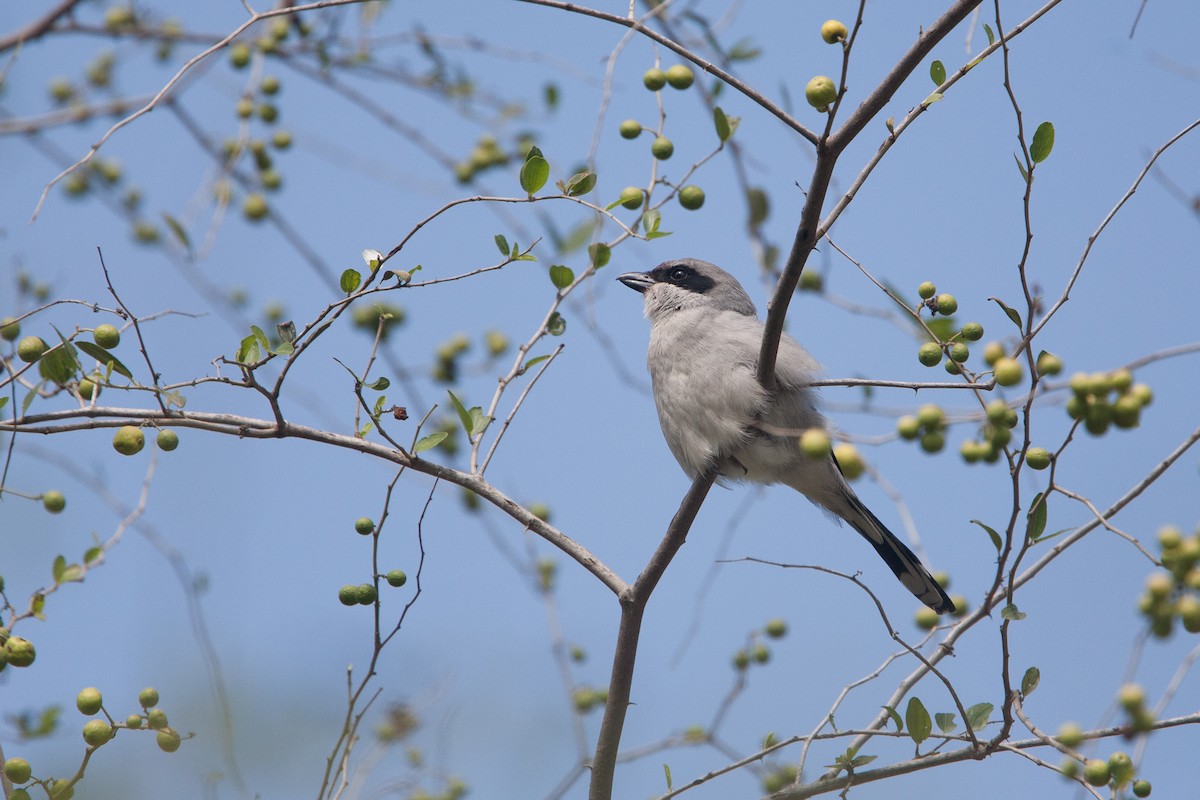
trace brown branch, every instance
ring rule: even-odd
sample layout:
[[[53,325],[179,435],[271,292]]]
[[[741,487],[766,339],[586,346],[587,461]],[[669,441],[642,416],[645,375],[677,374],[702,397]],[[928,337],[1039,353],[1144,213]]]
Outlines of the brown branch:
[[[74,7],[80,4],[81,0],[64,0],[41,17],[23,28],[0,39],[0,53],[4,52],[20,45],[27,41],[38,38],[49,30],[59,19],[72,11]]]

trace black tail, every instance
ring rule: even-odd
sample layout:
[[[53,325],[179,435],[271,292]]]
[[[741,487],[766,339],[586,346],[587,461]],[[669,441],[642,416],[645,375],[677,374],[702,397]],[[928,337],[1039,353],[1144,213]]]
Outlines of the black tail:
[[[955,606],[942,588],[932,577],[912,551],[893,534],[887,528],[850,490],[846,498],[857,515],[846,515],[845,520],[871,544],[904,586],[922,602],[939,613],[949,613],[955,611]]]

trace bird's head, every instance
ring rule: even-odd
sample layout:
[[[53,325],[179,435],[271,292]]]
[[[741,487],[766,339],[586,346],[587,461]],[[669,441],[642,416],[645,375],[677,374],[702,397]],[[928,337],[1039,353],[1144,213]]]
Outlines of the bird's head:
[[[645,296],[645,316],[655,323],[678,311],[688,308],[710,309],[713,313],[727,311],[748,316],[757,316],[755,305],[735,277],[713,264],[695,259],[685,258],[664,262],[646,272],[632,272],[619,275],[617,280]]]

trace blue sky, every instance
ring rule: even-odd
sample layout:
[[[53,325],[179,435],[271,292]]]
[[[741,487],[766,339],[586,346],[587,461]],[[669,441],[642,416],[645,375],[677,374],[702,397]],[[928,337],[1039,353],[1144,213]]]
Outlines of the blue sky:
[[[350,451],[183,431],[179,450],[158,456],[143,521],[203,578],[202,610],[235,706],[236,737],[247,793],[271,798],[312,795],[344,710],[345,667],[367,662],[371,612],[337,604],[337,587],[369,579],[370,546],[351,529],[358,516],[379,517],[392,468]],[[916,640],[913,601],[861,540],[785,489],[715,489],[649,607],[624,746],[639,748],[709,721],[737,678],[728,660],[771,617],[790,623],[768,666],[754,667],[718,732],[735,753],[750,754],[768,731],[784,737],[814,729],[842,687],[872,671],[896,650],[867,595],[830,575],[717,560],[746,556],[861,573],[901,632]],[[546,797],[577,757],[570,706],[551,655],[551,624],[532,577],[511,562],[551,556],[559,567],[554,612],[566,640],[590,654],[573,672],[578,684],[604,685],[618,607],[605,587],[498,512],[466,513],[455,487],[439,486],[421,527],[426,554],[421,597],[380,663],[378,708],[403,700],[417,711],[429,772],[461,775],[477,797]],[[44,184],[104,133],[104,121],[58,127],[35,139],[1,136],[0,314],[29,310],[13,279],[23,270],[57,297],[111,304],[96,254],[99,247],[122,300],[140,316],[173,311],[145,326],[151,353],[166,382],[211,375],[272,304],[301,325],[337,297],[273,225],[245,223],[236,206],[210,231],[212,165],[170,112],[160,108],[117,133],[102,149],[142,191],[147,219],[178,218],[206,257],[181,270],[174,243],[146,248],[97,197],[74,200],[55,188],[35,224],[28,222]],[[700,212],[663,206],[665,238],[630,242],[562,308],[568,330],[529,355],[566,345],[523,404],[487,476],[514,500],[549,504],[555,524],[632,581],[689,485],[662,442],[642,365],[648,332],[638,298],[613,278],[680,255],[706,258],[737,274],[763,309],[769,295],[752,257],[732,161],[719,153],[690,179],[708,194]],[[678,59],[633,36],[620,51],[605,107],[604,65],[626,30],[548,8],[476,2],[385,8],[376,25],[376,64],[419,73],[429,65],[410,43],[386,38],[419,30],[436,37],[447,63],[473,77],[481,94],[521,104],[525,116],[504,120],[483,105],[469,110],[377,74],[339,73],[339,78],[456,158],[489,133],[507,145],[531,130],[559,179],[586,161],[600,110],[596,203],[650,179],[649,136],[628,143],[616,134],[622,118],[654,124],[660,109],[639,78],[659,55],[665,67]],[[1150,2],[1132,39],[1133,4],[1064,2],[1012,43],[1011,78],[1028,136],[1043,119],[1055,124],[1055,148],[1034,179],[1029,276],[1050,302],[1059,297],[1088,240],[1160,145],[1195,120],[1197,8]],[[61,775],[81,754],[71,697],[86,684],[101,687],[118,717],[132,711],[138,689],[154,683],[175,725],[199,735],[171,757],[132,735],[97,753],[83,787],[89,796],[236,796],[229,780],[205,787],[221,763],[219,724],[179,580],[141,528],[131,529],[87,581],[50,597],[45,622],[21,625],[40,653],[35,668],[0,680],[4,711],[64,703],[64,727],[51,741],[3,747]],[[911,300],[924,279],[957,296],[960,321],[979,320],[991,341],[1013,330],[992,297],[1019,305],[1023,224],[1014,117],[996,56],[976,68],[901,137],[831,231],[838,246]],[[364,247],[387,251],[441,205],[472,193],[520,197],[515,165],[462,187],[425,151],[335,90],[270,58],[262,69],[281,78],[280,117],[296,144],[275,159],[285,187],[270,200],[330,276],[361,265]],[[496,263],[495,234],[538,247],[539,259],[466,280],[390,293],[407,318],[389,339],[390,358],[414,374],[415,391],[395,380],[386,395],[418,418],[435,402],[448,411],[445,387],[426,378],[436,347],[463,331],[472,341],[455,391],[471,405],[485,404],[514,356],[486,359],[482,332],[499,329],[515,344],[531,337],[554,297],[547,266],[586,267],[583,253],[555,256],[546,227],[567,232],[589,218],[576,204],[464,205],[424,226],[391,265],[432,280]],[[1200,145],[1194,134],[1171,149],[1095,244],[1068,302],[1038,340],[1073,372],[1108,370],[1195,339],[1197,216],[1191,205]],[[1097,530],[1050,567],[1017,598],[1029,617],[1011,628],[1014,673],[1036,664],[1043,681],[1025,709],[1042,729],[1113,722],[1113,692],[1132,674],[1157,701],[1195,642],[1180,634],[1128,661],[1143,625],[1134,607],[1151,564],[1120,537]],[[825,406],[911,513],[927,560],[976,606],[995,569],[995,552],[972,518],[1002,526],[1013,488],[1001,466],[965,466],[956,450],[973,426],[953,426],[946,452],[932,457],[891,436],[897,415],[934,401],[958,417],[972,410],[966,392],[877,390],[865,412],[861,389],[825,388]],[[11,495],[0,506],[3,572],[11,600],[42,585],[58,552],[73,558],[120,523],[94,489],[135,504],[152,457],[117,458],[103,429],[17,443],[8,486],[30,494],[60,487],[69,505],[58,517]],[[918,363],[912,330],[847,308],[889,309],[887,298],[831,246],[812,258],[828,291],[794,298],[788,326],[834,377],[944,380]],[[1157,394],[1137,431],[1077,437],[1058,468],[1059,483],[1107,508],[1196,428],[1194,356],[1180,356],[1135,371]],[[722,43],[747,40],[763,52],[735,70],[812,127],[824,121],[801,98],[809,76],[838,73],[840,58],[816,33],[826,17],[853,18],[854,3],[734,4],[698,2],[686,7],[718,23]],[[9,120],[50,111],[47,87],[55,75],[77,77],[100,50],[114,50],[117,95],[153,94],[199,46],[185,43],[162,65],[132,42],[79,33],[52,37],[24,48],[8,66],[0,108]],[[812,163],[811,147],[746,99],[726,89],[718,103],[735,117],[749,180],[771,196],[766,238],[787,249]],[[354,387],[334,358],[361,370],[371,339],[342,320],[296,367],[283,407],[293,421],[346,433],[353,431]],[[856,789],[857,796],[996,797],[1076,791],[1021,757],[1003,755]],[[938,3],[870,3],[849,71],[847,102],[853,107],[938,12]],[[1159,525],[1196,526],[1196,455],[1191,452],[1113,521],[1152,548]],[[235,101],[254,73],[232,70],[223,54],[200,68],[178,96],[189,118],[217,143],[236,133]],[[943,668],[965,703],[1000,702],[998,616],[964,636]],[[661,95],[676,154],[659,171],[674,180],[716,146],[709,115],[695,90]],[[730,760],[708,748],[678,748],[621,766],[621,796],[658,796],[665,761],[678,785]],[[432,481],[410,474],[399,481],[380,562],[416,574],[416,530]],[[884,139],[886,117],[900,118],[934,88],[924,64],[842,157],[831,196],[839,196]],[[1152,737],[1142,770],[1164,797],[1195,783],[1180,766],[1194,734],[1176,729]],[[911,666],[906,660],[851,696],[835,719],[845,729],[866,723]],[[210,384],[186,390],[189,410],[268,416],[266,405],[248,392]],[[240,2],[189,8],[184,29],[223,35],[245,18]],[[970,36],[966,24],[933,50],[951,71],[982,49],[990,8]],[[1069,430],[1062,391],[1038,406],[1032,438],[1053,450]],[[24,324],[42,336],[104,321],[77,306],[59,306]],[[412,774],[399,747],[374,755],[362,745],[374,789]],[[755,796],[759,785],[746,770],[689,793],[693,797]],[[863,479],[856,490],[898,534],[902,512],[881,487]],[[1050,504],[1050,530],[1085,524],[1088,510],[1057,495]],[[232,316],[195,286],[244,291],[248,303]],[[1189,673],[1164,715],[1195,710],[1200,689]],[[915,691],[932,711],[950,710],[944,690],[927,680]],[[912,755],[911,742],[873,742],[880,764]],[[411,597],[412,586],[385,595],[385,619]],[[1007,28],[1039,6],[1002,3]],[[837,743],[813,748],[809,769],[831,763]],[[1045,487],[1046,474],[1025,472],[1023,498]],[[359,10],[345,9],[344,35],[360,35]],[[541,100],[548,81],[558,86],[560,106],[549,111]],[[146,402],[111,391],[101,398],[121,407]],[[140,365],[130,331],[118,354]],[[1112,740],[1090,752],[1100,756],[1134,745]],[[102,10],[87,6],[78,19],[97,23]],[[600,717],[584,718],[589,743]]]

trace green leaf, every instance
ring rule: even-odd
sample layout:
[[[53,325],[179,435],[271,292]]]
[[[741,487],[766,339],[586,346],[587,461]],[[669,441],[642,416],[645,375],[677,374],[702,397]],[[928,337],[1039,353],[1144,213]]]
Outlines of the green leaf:
[[[594,243],[588,247],[589,256],[594,269],[601,269],[609,263],[611,256],[611,249],[607,244],[601,243]]]
[[[541,189],[549,179],[550,169],[548,162],[539,155],[528,157],[520,170],[520,184],[523,190],[531,196]]]
[[[61,582],[61,577],[66,569],[66,561],[64,556],[60,554],[61,555],[56,556],[52,565],[52,576],[55,583],[57,584]]]
[[[550,355],[539,355],[541,356],[534,357],[525,362],[525,363],[520,369],[518,374],[522,374],[528,370],[529,368],[550,358]]]
[[[1009,306],[1002,301],[995,297],[990,297],[989,299],[997,303],[1004,311],[1010,320],[1016,325],[1018,329],[1022,329],[1022,320],[1019,312]]]
[[[349,295],[358,289],[361,284],[361,274],[353,268],[344,270],[340,277],[340,287],[345,294]]]
[[[1040,680],[1040,670],[1036,667],[1029,667],[1024,674],[1021,683],[1021,692],[1023,696],[1027,697],[1038,687]]]
[[[983,26],[984,30],[989,42],[989,46],[995,43],[995,35],[992,29],[986,22]]]
[[[943,63],[939,60],[934,60],[930,67],[930,76],[936,87],[941,85],[946,81],[946,70]]]
[[[938,92],[932,92],[921,104],[927,107],[943,99],[943,94]]]
[[[1054,141],[1054,126],[1048,120],[1039,125],[1034,134],[1030,148],[1030,157],[1034,163],[1040,163],[1048,157],[1053,147]]]
[[[919,745],[928,738],[932,730],[932,722],[928,712],[918,697],[910,697],[906,710],[905,719],[909,734],[915,744]]]
[[[106,365],[111,365],[112,369],[128,379],[132,379],[131,371],[114,355],[110,352],[91,342],[81,341],[76,342],[76,346],[80,350],[100,363]]]
[[[556,336],[560,336],[566,331],[566,320],[559,312],[553,312],[546,325],[546,331],[552,335]]]
[[[251,327],[251,334],[257,341],[261,348],[265,351],[270,351],[270,340],[262,329],[257,326],[253,325]]]
[[[1003,539],[995,530],[981,521],[973,518],[970,522],[979,526],[985,530],[989,535],[994,545],[998,552],[1002,551],[1003,545]]]
[[[1018,156],[1014,152],[1014,159],[1025,184],[1029,184],[1030,177],[1028,172]]]
[[[957,726],[957,724],[954,713],[944,712],[939,712],[934,715],[935,721],[940,731],[944,733],[951,733]]]
[[[969,707],[966,711],[966,717],[965,721],[970,730],[975,731],[981,730],[986,724],[990,715],[994,708],[993,704],[984,702],[976,704]]]
[[[43,612],[45,604],[45,595],[39,592],[34,595],[31,604],[31,612],[35,618],[44,621],[45,617]]]
[[[509,246],[506,237],[501,234],[495,234],[494,240],[501,254],[507,257],[509,254]]]
[[[573,197],[582,196],[592,191],[595,187],[597,180],[597,176],[588,170],[574,174],[566,183],[566,195]]]
[[[472,420],[470,415],[465,407],[453,392],[448,390],[448,394],[451,400],[452,405],[458,416],[463,428],[467,433],[469,438],[472,425]]]
[[[55,333],[59,336],[60,344],[47,352],[38,363],[39,374],[44,378],[59,384],[63,384],[72,379],[81,368],[75,348],[55,327]]]
[[[414,444],[413,449],[413,453],[420,453],[430,449],[436,446],[444,440],[448,435],[445,431],[438,431],[423,437]]]
[[[471,419],[470,437],[473,438],[483,433],[486,429],[492,420],[492,417],[485,415],[480,407],[476,406],[471,408],[468,412]]]
[[[380,394],[373,405],[371,415],[373,419],[378,420],[382,414],[387,400],[386,395]],[[380,379],[386,381],[385,377]]]
[[[295,350],[294,346],[291,342],[283,341],[280,344],[272,348],[270,352],[274,354],[284,356],[291,355]]]
[[[668,764],[664,762],[663,767],[665,775],[667,790],[671,791],[673,787],[672,784],[671,770]]]
[[[169,230],[186,250],[191,250],[190,240],[185,229],[173,216],[164,212],[162,217]]]
[[[382,376],[373,382],[373,383],[365,385],[365,388],[377,391],[384,391],[390,386],[390,382],[388,378]]]
[[[903,721],[895,708],[891,706],[883,706],[884,710],[886,710],[890,718],[896,726],[898,732],[903,731]]]
[[[9,396],[0,396],[0,408],[2,410],[9,400]]]
[[[102,549],[96,545],[86,550],[83,556],[84,563],[90,565],[96,562],[102,556]]]
[[[246,364],[257,362],[261,357],[261,352],[258,339],[252,334],[242,339],[235,357],[239,363]]]
[[[571,285],[575,279],[573,271],[568,267],[561,265],[552,265],[549,270],[549,275],[552,282],[555,287],[560,290],[564,289]]]
[[[642,222],[644,230],[648,233],[657,231],[661,223],[661,213],[656,209],[652,209],[645,212],[642,217]]]
[[[722,109],[719,106],[714,108],[713,112],[714,124],[718,138],[722,143],[729,139],[732,133],[728,118]]]
[[[1010,603],[1001,610],[1001,617],[1006,620],[1013,621],[1019,621],[1027,618],[1027,614],[1019,610],[1015,604]]]
[[[1047,500],[1043,497],[1043,493],[1038,493],[1032,501],[1027,517],[1028,521],[1027,535],[1031,541],[1037,542],[1045,530],[1047,519]]]

